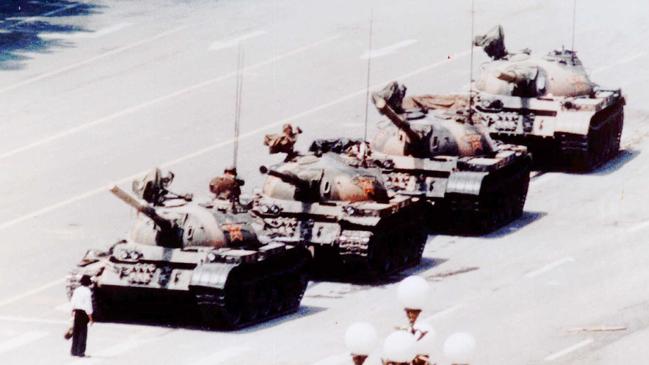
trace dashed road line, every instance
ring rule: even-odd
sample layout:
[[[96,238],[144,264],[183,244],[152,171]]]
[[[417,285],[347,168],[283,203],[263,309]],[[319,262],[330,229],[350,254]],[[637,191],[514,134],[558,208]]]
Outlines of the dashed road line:
[[[267,32],[263,30],[257,30],[247,33],[243,34],[234,38],[224,40],[216,41],[210,45],[209,50],[214,51],[222,50],[228,48],[236,46],[241,42],[250,39],[261,36],[267,34]]]
[[[29,17],[15,23],[14,23],[7,27],[7,29],[11,29],[21,24],[33,21],[43,17],[46,17],[57,14],[76,7],[83,5],[83,3],[77,3],[75,4],[69,4],[60,8],[41,14],[41,15]]]
[[[0,89],[0,93],[2,93],[16,89],[36,82],[45,79],[62,74],[69,71],[89,64],[108,57],[137,47],[168,36],[176,33],[187,28],[189,25],[184,25],[158,34],[152,37],[141,40],[103,53],[85,60],[74,63],[55,70],[50,71],[24,80]]]
[[[39,38],[48,39],[61,39],[65,40],[70,39],[96,39],[119,31],[128,27],[132,25],[131,23],[118,23],[98,30],[89,32],[83,31],[74,32],[70,33],[42,33],[38,34]]]
[[[48,335],[48,332],[38,331],[31,331],[12,338],[4,342],[0,343],[0,354],[7,352],[19,347],[24,346],[28,344],[38,340]]]
[[[539,276],[560,266],[570,262],[574,262],[575,260],[574,258],[570,257],[566,257],[553,262],[548,264],[536,270],[529,272],[524,276],[527,278],[533,278]]]
[[[373,49],[365,53],[359,58],[364,59],[372,58],[372,59],[381,57],[386,56],[393,53],[402,48],[408,47],[417,43],[419,41],[412,39],[407,39],[389,46],[377,49]]]
[[[37,293],[55,286],[62,284],[65,280],[65,278],[58,279],[38,287],[10,298],[5,299],[0,302],[0,307],[10,304]]]
[[[584,347],[589,345],[594,342],[594,338],[589,338],[576,344],[559,351],[548,356],[543,360],[547,362],[551,362],[556,360],[567,355]]]

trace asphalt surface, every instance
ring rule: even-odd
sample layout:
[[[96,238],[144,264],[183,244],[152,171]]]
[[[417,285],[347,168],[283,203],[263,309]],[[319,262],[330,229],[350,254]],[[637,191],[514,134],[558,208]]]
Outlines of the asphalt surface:
[[[383,336],[405,320],[396,300],[396,281],[409,274],[421,274],[430,281],[434,292],[422,316],[434,325],[441,340],[457,330],[472,332],[478,343],[475,364],[627,364],[648,362],[649,310],[647,243],[649,208],[646,184],[649,173],[649,108],[644,101],[649,76],[647,43],[649,5],[644,1],[578,1],[575,46],[595,82],[607,87],[621,87],[628,99],[622,150],[617,158],[590,174],[541,173],[533,179],[523,219],[481,238],[431,235],[421,266],[393,278],[392,283],[373,287],[338,283],[311,283],[299,313],[235,332],[205,331],[181,325],[98,323],[90,329],[87,359],[73,360],[62,335],[70,319],[62,279],[89,247],[105,247],[124,235],[134,214],[106,191],[110,183],[129,184],[131,179],[156,165],[171,168],[176,174],[175,191],[193,191],[207,199],[207,181],[231,163],[237,56],[240,42],[245,61],[241,123],[240,173],[247,178],[247,193],[261,182],[257,167],[279,159],[268,155],[261,143],[264,132],[277,131],[286,120],[302,126],[301,147],[314,137],[363,136],[367,59],[371,55],[371,90],[395,79],[407,84],[411,93],[465,91],[469,81],[470,2],[301,0],[169,1],[64,1],[22,2],[22,11],[0,7],[0,232],[0,363],[5,364],[348,364],[342,337],[347,326],[357,320],[373,321]],[[503,23],[509,49],[531,48],[540,53],[572,42],[572,1],[476,0],[475,28],[479,32]],[[369,6],[373,7],[373,51],[368,53]],[[486,59],[480,50],[475,51],[475,69]],[[380,118],[370,106],[369,121]],[[377,352],[367,362],[379,364]]]

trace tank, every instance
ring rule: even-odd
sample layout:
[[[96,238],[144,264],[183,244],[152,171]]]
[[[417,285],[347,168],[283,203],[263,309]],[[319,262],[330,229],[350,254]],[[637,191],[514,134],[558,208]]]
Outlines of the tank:
[[[528,189],[531,164],[531,157],[525,146],[503,144],[493,140],[483,126],[470,122],[465,98],[451,96],[425,96],[405,97],[406,86],[393,82],[379,92],[373,93],[372,99],[380,113],[388,118],[378,123],[378,131],[370,142],[364,163],[379,167],[387,184],[387,188],[401,196],[416,196],[428,203],[429,212],[426,216],[431,227],[438,229],[444,227],[460,233],[486,233],[511,222],[522,215]],[[348,156],[353,155],[344,142],[334,141],[320,141],[311,146],[311,150],[323,152],[331,150]]]
[[[499,25],[488,33],[475,38],[474,45],[483,47],[492,60],[482,64],[480,74],[474,85],[477,91],[475,109],[484,125],[488,127],[492,137],[506,142],[527,145],[534,156],[535,161],[545,165],[578,171],[589,171],[618,154],[623,126],[625,100],[620,89],[604,89],[592,82],[575,51],[563,49],[555,50],[541,56],[534,55],[528,50],[511,53],[505,48],[503,28]]]
[[[87,275],[92,279],[95,317],[107,319],[120,312],[132,312],[134,302],[142,313],[181,313],[183,318],[197,316],[205,326],[233,329],[270,319],[297,310],[306,287],[311,254],[303,247],[272,241],[261,243],[250,223],[251,218],[246,214],[230,214],[214,209],[209,209],[186,199],[172,203],[164,200],[155,200],[161,205],[153,205],[115,186],[110,192],[139,212],[128,239],[118,241],[107,250],[89,250],[68,278],[67,283],[68,296],[77,287],[82,276]]]
[[[428,233],[420,225],[419,203],[411,197],[406,196],[390,197],[379,170],[351,166],[334,153],[317,154],[298,155],[288,161],[269,168],[262,166],[259,170],[267,176],[262,189],[257,193],[253,203],[252,212],[259,217],[259,230],[269,239],[276,240],[289,244],[308,246],[314,255],[314,274],[319,277],[341,279],[379,280],[390,274],[418,264],[421,259]]]

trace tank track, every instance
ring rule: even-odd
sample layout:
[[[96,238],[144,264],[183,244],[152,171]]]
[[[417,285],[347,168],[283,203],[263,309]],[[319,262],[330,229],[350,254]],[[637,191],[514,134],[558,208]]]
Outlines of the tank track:
[[[589,131],[587,135],[568,134],[566,133],[557,134],[558,144],[558,156],[566,167],[573,171],[584,172],[589,171],[599,166],[614,157],[619,152],[624,118],[623,103],[618,103],[613,106],[596,113],[591,120]]]
[[[438,207],[434,208],[435,216],[448,216],[445,227],[454,233],[466,234],[483,234],[491,232],[508,224],[522,216],[529,185],[532,162],[528,157],[521,161],[489,175],[483,181],[479,195],[457,194],[448,194]]]
[[[230,272],[224,289],[201,287],[192,288],[192,292],[202,316],[203,323],[209,327],[215,327],[227,329],[236,329],[258,323],[297,311],[307,286],[308,261],[310,255],[306,249],[296,249],[290,255],[258,264],[241,264]]]
[[[379,223],[366,243],[344,244],[339,244],[339,254],[343,264],[359,278],[371,281],[379,280],[389,275],[418,265],[421,261],[427,238],[427,231],[421,215],[421,209],[413,209],[387,218]]]

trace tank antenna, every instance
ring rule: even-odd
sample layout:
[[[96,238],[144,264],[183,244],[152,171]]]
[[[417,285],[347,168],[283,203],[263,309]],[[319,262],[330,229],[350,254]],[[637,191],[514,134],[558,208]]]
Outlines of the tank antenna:
[[[469,123],[472,123],[473,117],[473,82],[474,54],[474,46],[473,42],[474,36],[474,31],[475,1],[473,0],[471,2],[471,29],[470,52],[470,64],[469,101],[469,106],[468,115]]]
[[[243,74],[242,69],[244,60],[243,55],[243,48],[241,42],[239,42],[238,47],[237,73],[236,82],[236,91],[235,110],[234,131],[233,154],[233,167],[237,168],[240,127],[241,107],[242,86],[243,78]]]
[[[575,48],[575,38],[576,18],[576,14],[577,4],[577,0],[573,0],[573,10],[572,29],[572,41],[571,50],[574,54]]]
[[[367,141],[368,125],[369,102],[370,94],[370,87],[371,67],[372,51],[373,29],[373,20],[374,12],[373,7],[370,7],[369,31],[367,63],[366,91],[365,107],[364,124],[364,134],[363,141]]]

